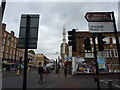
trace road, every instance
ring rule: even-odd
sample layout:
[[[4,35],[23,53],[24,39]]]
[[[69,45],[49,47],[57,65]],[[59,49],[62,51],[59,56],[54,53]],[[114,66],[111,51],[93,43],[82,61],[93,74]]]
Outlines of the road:
[[[43,83],[39,84],[38,81],[39,76],[37,72],[38,71],[32,71],[29,73],[28,73],[27,77],[28,75],[27,80],[27,88],[97,88],[97,85],[95,81],[94,82],[94,77],[89,75],[74,75],[76,76],[68,75],[66,78],[64,75],[63,70],[61,70],[60,73],[59,77],[55,72],[56,71],[51,71],[51,73],[49,75],[45,74],[44,75],[44,79]],[[22,88],[23,82],[23,78],[22,74],[18,76],[14,73],[3,73],[2,86],[4,88]],[[107,80],[108,81],[109,79],[113,79],[117,80],[115,79],[119,80],[116,78],[111,78],[101,77],[100,80],[100,87],[103,88],[107,88],[108,86]],[[114,86],[114,88],[120,88],[120,86]],[[116,85],[117,85],[117,83],[113,83]]]

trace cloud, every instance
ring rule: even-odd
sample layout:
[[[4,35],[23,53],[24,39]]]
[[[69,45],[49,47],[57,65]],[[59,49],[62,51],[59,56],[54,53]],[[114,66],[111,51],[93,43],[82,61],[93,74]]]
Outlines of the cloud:
[[[51,58],[56,59],[56,57],[55,53],[58,52],[60,53],[60,45],[62,42],[62,37],[63,25],[65,24],[66,31],[66,35],[68,30],[73,30],[71,29],[76,28],[80,30],[88,30],[88,25],[87,21],[84,16],[85,16],[86,12],[97,11],[115,11],[115,16],[117,17],[117,2],[111,2],[113,3],[107,2],[87,2],[65,2],[31,2],[33,3],[25,2],[27,3],[19,2],[20,3],[14,2],[8,2],[6,7],[4,19],[4,23],[8,24],[7,25],[7,30],[9,31],[14,30],[16,34],[16,36],[19,36],[19,29],[21,14],[32,13],[36,14],[34,13],[40,14],[39,32],[38,37],[38,47],[35,51],[36,53],[40,53],[40,52],[44,54],[48,57]],[[117,18],[115,19],[117,20]],[[67,36],[66,37],[67,39]]]

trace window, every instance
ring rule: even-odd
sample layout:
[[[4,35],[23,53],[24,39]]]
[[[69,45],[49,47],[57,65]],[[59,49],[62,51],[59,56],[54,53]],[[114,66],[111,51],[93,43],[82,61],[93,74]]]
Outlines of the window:
[[[6,52],[8,52],[8,47],[6,47]]]
[[[116,50],[114,50],[114,56],[117,57],[118,57],[118,51]]]
[[[8,39],[7,43],[8,47],[10,45],[10,41]]]
[[[107,49],[106,51],[102,51],[100,52],[100,56],[105,58],[109,56],[108,55],[107,53],[108,53]]]
[[[104,41],[106,41],[106,44],[110,44],[110,37],[106,37],[105,36]]]
[[[12,47],[10,50],[10,53],[12,53]]]
[[[115,37],[112,37],[113,44],[117,44],[116,43]]]
[[[10,39],[11,39],[10,35],[9,34],[7,38]]]
[[[5,44],[5,37],[3,40],[3,44]]]
[[[96,36],[95,41],[97,45],[98,43],[98,38]]]
[[[13,43],[11,41],[11,47],[13,47]]]
[[[93,44],[92,38],[90,38],[90,44]]]
[[[85,53],[85,57],[93,58],[91,57],[93,57],[93,53]],[[93,50],[89,51],[87,52],[93,52],[91,51]],[[85,50],[85,52],[86,52],[86,51]]]
[[[9,59],[11,59],[11,55],[10,54]]]
[[[106,50],[107,52],[107,57],[112,57],[111,52],[111,50]]]
[[[17,56],[18,54],[18,50],[16,54]]]
[[[16,42],[18,40],[15,39],[14,41]]]
[[[93,53],[85,53],[85,57],[90,57],[88,58],[93,57]]]
[[[4,32],[4,37],[6,37],[6,32]]]
[[[14,37],[12,37],[12,41],[14,41]]]
[[[97,56],[100,57],[100,52],[97,52]]]
[[[8,54],[6,54],[5,58],[6,56],[6,60],[8,58]]]
[[[14,48],[16,48],[16,44],[14,44]]]
[[[4,44],[2,47],[2,51],[4,51]]]
[[[15,50],[14,48],[13,54],[15,54]]]

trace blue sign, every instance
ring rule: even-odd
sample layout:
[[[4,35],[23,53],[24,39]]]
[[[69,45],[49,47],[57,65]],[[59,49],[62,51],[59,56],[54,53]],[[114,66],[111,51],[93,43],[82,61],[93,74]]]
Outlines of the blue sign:
[[[106,60],[103,58],[97,58],[99,69],[106,69]]]
[[[68,56],[67,59],[68,60],[72,60],[72,57]]]

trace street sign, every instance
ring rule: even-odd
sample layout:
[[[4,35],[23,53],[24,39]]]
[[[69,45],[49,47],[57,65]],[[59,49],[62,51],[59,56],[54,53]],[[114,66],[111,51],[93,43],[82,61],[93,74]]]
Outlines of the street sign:
[[[27,48],[30,49],[36,49],[37,47],[38,33],[39,19],[39,15],[35,14],[30,14],[26,15],[28,14],[23,14],[21,17],[20,30],[18,44],[18,48],[25,49],[25,41],[26,43],[25,39],[26,41],[26,37],[28,41],[27,40],[28,44],[27,42]],[[29,21],[27,20],[27,16],[29,16]],[[28,37],[27,37],[26,36],[26,32],[27,30]],[[29,24],[29,26],[27,26],[27,21]],[[29,30],[26,28],[29,27]]]
[[[113,22],[88,22],[88,26],[90,34],[91,33],[101,33],[114,32],[114,29]]]
[[[111,12],[87,12],[85,16],[86,20],[89,22],[111,22],[112,20],[112,16]]]

